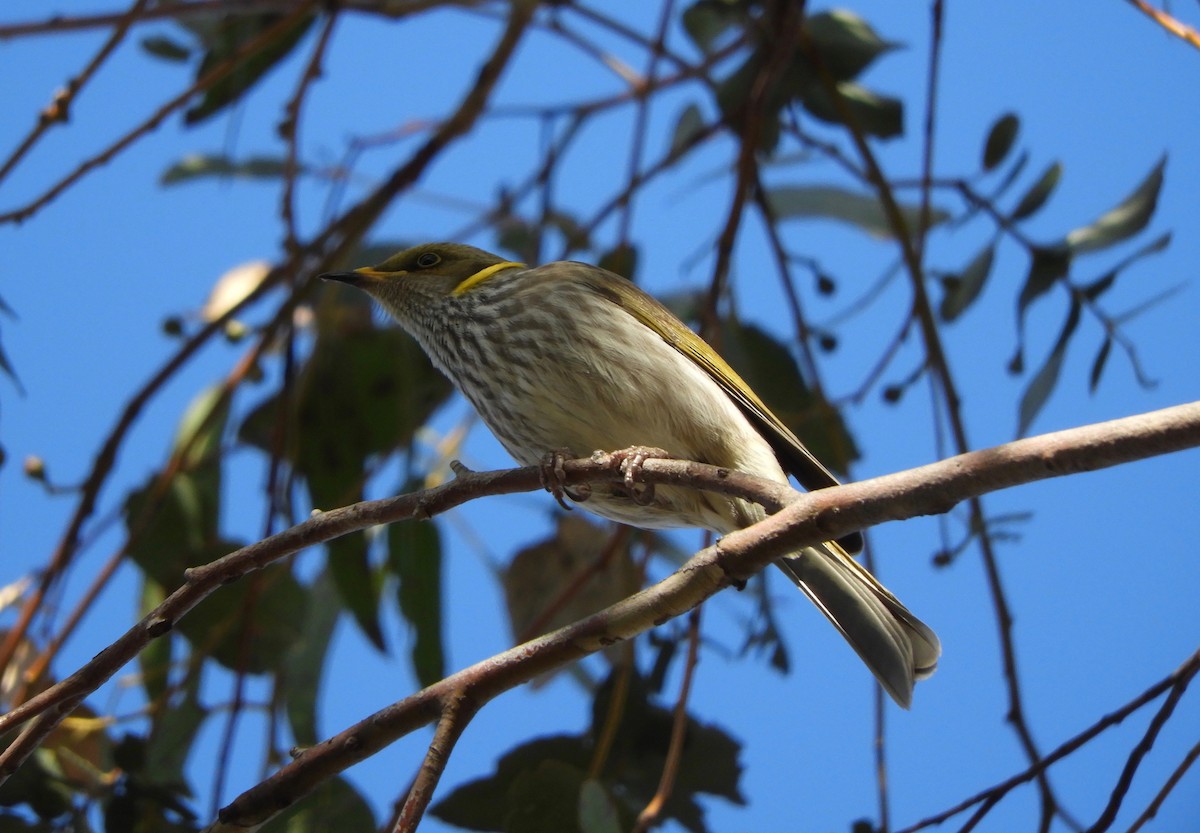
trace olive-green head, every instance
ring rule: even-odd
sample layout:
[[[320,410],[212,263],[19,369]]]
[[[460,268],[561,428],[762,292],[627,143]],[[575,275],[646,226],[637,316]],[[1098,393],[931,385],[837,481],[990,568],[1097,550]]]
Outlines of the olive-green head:
[[[502,269],[525,266],[472,246],[457,243],[441,242],[423,244],[401,251],[375,266],[361,268],[348,272],[327,273],[320,275],[322,279],[339,281],[361,289],[374,297],[403,320],[403,312],[418,306],[429,306],[448,298],[459,296]]]

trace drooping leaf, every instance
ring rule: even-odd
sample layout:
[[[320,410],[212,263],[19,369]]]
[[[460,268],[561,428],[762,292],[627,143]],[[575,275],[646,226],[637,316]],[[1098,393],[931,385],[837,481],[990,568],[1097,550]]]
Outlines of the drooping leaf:
[[[278,671],[287,661],[290,650],[302,636],[309,601],[307,592],[284,566],[271,565],[224,586],[201,603],[179,622],[178,628],[199,652],[209,656],[228,669],[260,674]]]
[[[675,155],[686,149],[697,136],[703,131],[704,125],[703,115],[698,105],[690,102],[681,112],[677,119],[670,143],[670,154]]]
[[[1074,230],[1067,234],[1063,244],[1073,253],[1077,254],[1097,250],[1111,246],[1136,234],[1146,227],[1154,213],[1163,182],[1166,158],[1162,157],[1143,181],[1126,199],[1092,223]]]
[[[1045,362],[1031,380],[1022,397],[1019,408],[1017,436],[1024,436],[1036,417],[1050,397],[1057,383],[1070,339],[1080,321],[1081,305],[1077,300],[1073,299],[1067,318],[1055,344]]]
[[[606,564],[600,565],[601,556],[609,549],[612,533],[579,513],[559,517],[556,528],[550,536],[518,551],[504,571],[502,578],[510,625],[514,641],[524,641],[585,617],[621,600],[638,589],[638,574],[629,549],[628,541],[610,552]]]
[[[1043,207],[1057,186],[1061,178],[1063,168],[1061,163],[1056,161],[1049,166],[1029,190],[1023,196],[1011,215],[1011,219],[1015,221],[1027,218]]]
[[[317,705],[320,694],[325,661],[335,627],[341,612],[338,594],[327,570],[320,574],[308,589],[309,603],[299,636],[288,650],[287,660],[279,673],[279,684],[293,738],[298,745],[307,746],[315,744],[320,736],[317,723]]]
[[[619,811],[613,799],[600,781],[588,777],[583,783],[580,790],[578,813],[578,823],[581,833],[621,833],[625,829],[621,826]]]
[[[278,180],[287,174],[287,162],[283,157],[263,156],[252,156],[239,161],[222,154],[190,154],[166,169],[159,177],[159,184],[165,186],[175,185],[212,177],[252,180]],[[298,167],[295,173],[304,173],[304,168]]]
[[[159,34],[142,38],[139,44],[146,53],[160,59],[174,63],[179,63],[188,60],[193,54],[192,48],[164,35]]]
[[[721,322],[720,343],[722,355],[764,402],[801,440],[815,456],[836,472],[845,473],[859,454],[856,444],[837,411],[810,391],[789,349],[760,328],[727,318]]]
[[[856,126],[868,135],[883,139],[892,138],[903,134],[903,103],[901,99],[876,93],[852,81],[838,82],[836,89],[852,117]],[[843,120],[840,109],[831,99],[826,87],[818,81],[806,84],[801,97],[805,109],[815,117],[832,124],[841,124]]]
[[[985,144],[982,159],[982,166],[985,171],[990,171],[997,167],[1007,156],[1014,145],[1019,129],[1019,119],[1014,113],[1004,113],[990,128]]]
[[[442,588],[442,557],[440,536],[437,525],[431,521],[411,520],[390,525],[388,529],[388,570],[398,581],[397,594],[400,611],[412,633],[411,659],[416,677],[422,686],[430,685],[445,677],[445,665],[443,641]]]
[[[769,191],[767,197],[775,216],[781,219],[814,217],[837,220],[853,225],[876,237],[893,238],[894,232],[880,203],[875,196],[850,191],[834,186],[779,186]],[[900,205],[900,212],[910,233],[915,231],[920,221],[921,209],[916,205]],[[942,224],[949,216],[949,212],[933,206],[930,215],[930,225]]]
[[[461,785],[432,807],[429,812],[446,823],[477,831],[504,831],[509,811],[510,791],[517,779],[525,772],[535,770],[541,762],[552,761],[585,772],[593,750],[582,736],[554,735],[536,738],[509,751],[498,760],[493,774]],[[574,827],[575,821],[572,817],[568,831]]]
[[[685,31],[699,49],[704,52],[711,52],[715,43],[726,31],[744,20],[744,14],[737,3],[729,0],[698,0],[682,12],[681,21]]]
[[[838,82],[854,79],[881,55],[899,47],[899,44],[883,40],[865,20],[852,12],[841,8],[812,14],[805,19],[803,26],[811,44],[819,54],[823,66]]]
[[[942,319],[948,322],[955,321],[979,296],[993,265],[995,250],[994,241],[983,248],[962,271],[952,289],[943,297],[939,312]]]
[[[377,823],[369,804],[349,782],[339,776],[323,781],[307,795],[261,827],[261,833],[327,833],[334,830],[340,833],[374,833],[377,829]]]
[[[1089,377],[1089,392],[1094,394],[1098,387],[1103,372],[1112,348],[1112,339],[1106,336],[1093,362]]]
[[[310,27],[315,18],[311,13],[299,18],[257,49],[240,58],[233,70],[205,90],[199,103],[185,112],[185,124],[195,125],[209,118],[242,98],[272,68],[290,53]],[[282,21],[286,16],[274,13],[258,14],[232,14],[223,16],[209,32],[205,43],[206,52],[197,70],[198,79],[225,62],[234,58],[242,48]]]
[[[356,533],[328,541],[325,545],[330,576],[346,609],[350,612],[363,634],[378,651],[386,653],[387,645],[380,620],[382,581],[372,565],[366,534]],[[347,499],[346,503],[358,502],[363,497],[360,492]]]
[[[1070,268],[1072,259],[1071,252],[1061,247],[1035,247],[1031,253],[1031,265],[1025,282],[1018,297],[1018,321],[1023,322],[1025,313],[1030,304],[1051,289],[1056,281],[1066,276]]]
[[[638,250],[636,246],[626,243],[622,243],[602,254],[598,261],[599,266],[623,277],[630,280],[636,280],[638,257]]]

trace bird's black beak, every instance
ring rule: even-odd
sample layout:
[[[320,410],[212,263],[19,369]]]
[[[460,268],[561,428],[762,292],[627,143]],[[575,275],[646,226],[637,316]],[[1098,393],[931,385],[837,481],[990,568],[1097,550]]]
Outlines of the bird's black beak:
[[[383,280],[387,273],[364,267],[353,271],[324,273],[317,276],[322,280],[335,281],[359,288],[363,288],[370,284],[377,283]]]

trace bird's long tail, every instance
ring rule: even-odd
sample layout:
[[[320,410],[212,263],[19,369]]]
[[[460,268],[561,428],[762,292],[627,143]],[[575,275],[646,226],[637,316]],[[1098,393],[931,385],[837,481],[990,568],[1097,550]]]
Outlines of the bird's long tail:
[[[804,550],[777,563],[817,606],[847,640],[893,699],[904,708],[910,707],[915,681],[932,675],[941,652],[940,643],[935,633],[915,616],[870,573],[837,544],[831,542]]]

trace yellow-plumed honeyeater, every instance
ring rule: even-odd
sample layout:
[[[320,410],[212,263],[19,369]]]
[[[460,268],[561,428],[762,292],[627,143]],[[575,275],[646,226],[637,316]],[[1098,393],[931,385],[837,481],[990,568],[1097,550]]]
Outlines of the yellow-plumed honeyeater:
[[[786,484],[788,470],[809,490],[837,485],[833,476],[710,346],[652,297],[627,280],[598,267],[575,262],[557,262],[533,268],[463,244],[434,243],[406,249],[374,267],[321,276],[355,286],[379,301],[472,403],[497,438],[521,465],[538,465],[553,451],[565,448],[581,454],[640,446],[663,449],[673,456],[737,470]],[[835,541],[801,550],[776,562],[842,633],[897,704],[909,706],[915,681],[931,674],[941,651],[938,638]],[[582,507],[607,518],[645,528],[699,527],[723,534],[749,526],[765,516],[762,507],[744,500],[682,487],[657,485],[649,497],[631,495],[623,484],[595,485]]]

